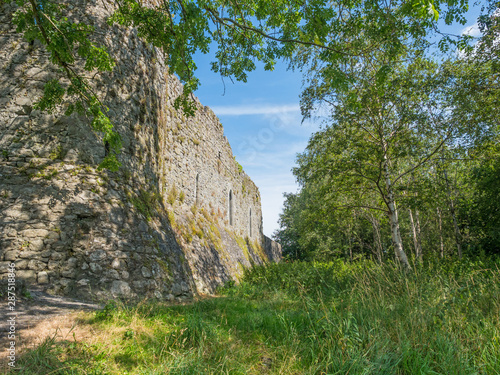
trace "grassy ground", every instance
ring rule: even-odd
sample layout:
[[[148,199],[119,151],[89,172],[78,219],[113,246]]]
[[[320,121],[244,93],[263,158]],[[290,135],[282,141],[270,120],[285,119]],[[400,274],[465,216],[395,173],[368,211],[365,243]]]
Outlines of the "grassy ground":
[[[413,273],[405,275],[391,266],[381,267],[369,262],[353,263],[283,263],[249,271],[240,285],[226,287],[218,297],[202,300],[188,305],[170,306],[144,303],[132,306],[112,303],[103,311],[83,316],[81,323],[93,331],[93,337],[84,341],[48,339],[35,349],[22,355],[15,372],[22,374],[340,374],[500,374],[500,274],[498,260],[437,263],[415,268]]]

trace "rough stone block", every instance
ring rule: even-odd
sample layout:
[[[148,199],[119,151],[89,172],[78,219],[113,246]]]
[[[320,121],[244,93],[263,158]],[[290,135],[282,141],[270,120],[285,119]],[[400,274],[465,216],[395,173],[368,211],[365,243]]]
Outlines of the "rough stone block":
[[[45,271],[40,271],[37,276],[38,284],[48,284],[49,282],[49,276],[47,272]]]
[[[49,259],[51,255],[51,251],[47,250],[46,250],[42,252],[40,252],[40,257],[43,258]]]
[[[3,211],[3,215],[4,215],[13,219],[19,222],[25,221],[30,219],[30,215],[27,212],[23,211],[23,207],[20,205],[16,205],[16,206],[8,208],[4,210]],[[23,235],[24,237],[24,234],[20,234]]]
[[[4,255],[4,260],[7,261],[14,261],[16,260],[19,253],[19,252],[15,250],[10,250],[12,251],[7,251]]]
[[[16,273],[16,278],[19,278],[20,280],[24,280],[29,283],[35,283],[37,279],[37,276],[35,271],[33,270],[18,270]]]
[[[61,271],[61,276],[62,276],[69,279],[74,279],[76,277],[77,273],[78,272],[74,269],[66,269]]]
[[[120,281],[116,280],[112,282],[111,289],[111,294],[116,297],[130,297],[132,293],[132,291],[128,283],[124,281]]]
[[[6,228],[4,232],[5,236],[8,237],[16,237],[17,235],[17,231],[13,228]]]
[[[171,291],[174,296],[178,296],[182,294],[183,292],[182,288],[180,284],[176,283],[177,284],[173,284],[171,288]]]
[[[98,273],[102,271],[102,267],[99,264],[95,263],[90,263],[89,265],[92,272],[94,273]]]
[[[27,259],[31,259],[36,257],[39,256],[39,252],[35,251],[32,251],[24,250],[20,252],[19,257],[20,258]]]
[[[78,263],[78,259],[76,257],[72,257],[67,260],[66,264],[68,268],[76,268],[76,267]]]
[[[89,285],[90,281],[89,279],[82,279],[78,281],[77,282],[76,284],[80,286],[85,286]]]
[[[31,270],[39,271],[43,270],[47,268],[47,264],[39,260],[38,260],[33,259],[28,262],[28,268]]]
[[[57,232],[53,231],[49,231],[49,232],[46,238],[49,239],[54,240],[58,240],[60,238],[60,234]]]
[[[33,239],[29,241],[29,249],[33,251],[39,252],[40,251],[44,248],[44,243],[42,239],[40,239],[36,238],[38,239]]]
[[[3,261],[5,262],[0,262],[0,274],[8,272],[8,270],[12,262],[8,261]]]
[[[33,150],[29,149],[20,149],[18,153],[18,156],[21,157],[27,157],[31,158],[35,156]]]
[[[119,280],[120,279],[120,275],[117,270],[111,269],[109,269],[104,272],[104,276],[111,279]]]
[[[25,259],[21,260],[16,260],[15,263],[16,269],[27,269],[29,261]]]
[[[66,154],[63,160],[65,162],[71,162],[69,163],[75,162],[79,160],[79,153],[78,151],[74,149],[70,149]]]
[[[48,264],[48,269],[51,270],[55,270],[59,268],[60,266],[60,262],[56,260],[50,260]]]
[[[49,231],[45,229],[29,229],[21,231],[21,235],[28,238],[44,238],[48,235]]]
[[[90,260],[94,262],[105,260],[107,257],[107,255],[105,251],[101,250],[97,250],[90,254]]]
[[[152,272],[146,267],[144,265],[141,269],[141,273],[144,278],[151,278],[153,276]]]

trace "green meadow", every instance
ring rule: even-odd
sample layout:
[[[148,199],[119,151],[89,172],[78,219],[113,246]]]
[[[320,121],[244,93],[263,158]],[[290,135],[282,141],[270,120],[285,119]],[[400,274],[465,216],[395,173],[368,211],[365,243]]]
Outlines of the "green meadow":
[[[326,263],[286,262],[248,270],[239,285],[228,285],[216,296],[181,305],[144,302],[130,305],[111,300],[102,311],[82,315],[78,323],[93,333],[89,341],[47,339],[39,346],[22,354],[15,373],[26,374],[322,374],[500,374],[500,273],[497,261],[489,259],[481,261],[444,262],[416,266],[410,274],[390,265],[378,265],[372,262],[345,263],[341,261]]]

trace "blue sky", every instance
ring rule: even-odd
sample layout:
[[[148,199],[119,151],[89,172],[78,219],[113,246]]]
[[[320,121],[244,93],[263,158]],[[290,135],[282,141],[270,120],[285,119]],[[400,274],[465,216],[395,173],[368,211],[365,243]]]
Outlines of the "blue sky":
[[[223,82],[220,76],[210,70],[211,56],[199,54],[196,61],[198,67],[197,75],[202,84],[196,93],[202,104],[211,107],[222,123],[236,159],[260,189],[263,215],[264,233],[269,236],[279,227],[278,218],[282,210],[283,192],[297,192],[298,186],[291,171],[295,165],[296,155],[304,150],[312,133],[319,129],[320,120],[301,123],[299,100],[302,84],[302,77],[300,73],[287,70],[285,64],[279,62],[273,72],[265,71],[260,64],[254,72],[249,73],[247,83],[238,82],[227,79]],[[447,32],[458,33],[467,32],[475,36],[479,35],[476,20],[480,7],[475,7],[468,13],[466,25],[458,25],[446,29]]]

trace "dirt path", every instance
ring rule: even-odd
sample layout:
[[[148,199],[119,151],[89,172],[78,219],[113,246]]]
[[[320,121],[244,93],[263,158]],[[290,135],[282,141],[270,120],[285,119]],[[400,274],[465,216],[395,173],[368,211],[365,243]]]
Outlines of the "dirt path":
[[[100,305],[78,301],[69,298],[49,295],[41,291],[30,290],[31,298],[18,300],[15,307],[16,319],[15,329],[16,337],[16,357],[23,350],[36,346],[42,342],[48,337],[55,337],[64,340],[81,340],[92,335],[88,326],[79,325],[78,321],[83,311],[90,311],[102,308]],[[0,374],[8,373],[8,353],[10,341],[7,336],[10,326],[8,319],[10,318],[7,301],[0,299],[0,325],[1,329],[0,346]]]

